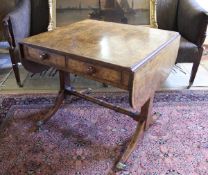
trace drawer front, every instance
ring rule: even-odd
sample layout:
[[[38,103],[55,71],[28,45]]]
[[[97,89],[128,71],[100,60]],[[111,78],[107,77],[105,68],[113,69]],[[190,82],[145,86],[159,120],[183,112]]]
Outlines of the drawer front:
[[[39,49],[33,48],[28,46],[24,46],[23,51],[24,49],[24,57],[29,60],[40,63],[45,65],[52,66],[56,67],[65,68],[65,57],[57,54],[52,53],[48,51],[46,51]]]
[[[90,77],[96,80],[100,80],[100,81],[104,80],[105,82],[109,82],[115,84],[121,84],[122,76],[122,72],[106,67],[100,65],[96,65],[89,63],[88,63],[81,61],[69,58],[66,59],[67,65],[67,69],[71,71],[72,72],[79,74],[83,76]]]

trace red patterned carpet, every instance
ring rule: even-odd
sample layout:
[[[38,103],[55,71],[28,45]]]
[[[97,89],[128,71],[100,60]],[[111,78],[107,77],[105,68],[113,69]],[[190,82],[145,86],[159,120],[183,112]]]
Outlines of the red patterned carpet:
[[[157,117],[157,121],[152,126],[144,135],[144,139],[139,142],[137,147],[127,163],[126,171],[118,172],[113,171],[113,166],[118,159],[136,126],[134,122],[128,117],[79,99],[67,99],[65,103],[55,116],[44,126],[37,132],[31,132],[31,128],[34,124],[35,114],[48,108],[54,102],[54,96],[48,95],[1,96],[0,101],[0,175],[67,175],[108,175],[114,174],[127,175],[208,175],[208,91],[179,91],[177,92],[163,92],[157,93],[154,102],[154,112]],[[95,94],[100,98],[112,103],[127,106],[128,99],[126,94],[122,93],[115,93],[111,94]]]

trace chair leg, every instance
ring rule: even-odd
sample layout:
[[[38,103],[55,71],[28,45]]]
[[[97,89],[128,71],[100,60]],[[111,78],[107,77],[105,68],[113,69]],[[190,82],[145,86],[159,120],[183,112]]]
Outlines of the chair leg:
[[[203,51],[203,48],[199,48],[199,50],[198,55],[199,53],[197,61],[194,62],[193,65],[191,73],[191,77],[190,77],[188,89],[189,88],[193,85],[194,80],[196,76],[196,74],[198,70],[198,69],[201,59]]]
[[[16,81],[19,87],[23,87],[22,82],[21,84],[20,76],[19,72],[18,63],[14,57],[13,54],[13,53],[10,49],[10,54],[12,65],[13,70],[14,72]]]
[[[103,85],[103,87],[107,88],[109,86],[105,83],[101,84]]]
[[[199,66],[199,62],[194,62],[196,63],[193,63],[192,71],[191,72],[191,76],[189,82],[189,89],[193,84],[194,80],[196,76],[197,71]]]
[[[23,87],[22,83],[21,83],[19,71],[18,64],[14,65],[13,66],[13,70],[15,75],[16,81],[19,87]]]

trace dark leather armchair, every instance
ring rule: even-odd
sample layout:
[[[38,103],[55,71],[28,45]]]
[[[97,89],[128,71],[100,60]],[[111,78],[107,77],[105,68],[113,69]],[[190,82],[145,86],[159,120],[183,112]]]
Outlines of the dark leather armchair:
[[[16,0],[8,0],[10,1],[6,0],[0,0],[1,3],[0,8],[0,21],[2,21],[5,16],[11,11],[15,8],[16,2]],[[1,24],[0,27],[0,41],[3,41],[4,40],[3,33],[3,29]]]
[[[3,20],[3,27],[4,35],[10,46],[10,50],[9,48],[12,64],[18,86],[22,86],[19,73],[18,64],[20,62],[21,62],[25,69],[33,73],[38,73],[48,69],[48,67],[32,62],[20,57],[18,45],[18,42],[24,38],[44,32],[48,31],[49,19],[49,5],[48,0],[19,0],[17,5],[15,9],[6,16]]]
[[[203,9],[195,0],[157,0],[157,9],[156,7],[157,16],[158,28],[166,30],[178,31],[181,35],[181,39],[180,46],[176,63],[193,63],[193,65],[189,82],[189,88],[193,84],[199,65],[201,60],[203,49],[202,45],[206,37],[206,31],[208,23],[208,12]]]

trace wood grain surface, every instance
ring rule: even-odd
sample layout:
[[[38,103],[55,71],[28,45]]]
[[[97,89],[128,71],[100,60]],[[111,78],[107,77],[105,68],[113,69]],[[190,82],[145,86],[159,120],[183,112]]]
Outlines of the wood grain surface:
[[[141,26],[137,26],[92,20],[85,20],[70,25],[58,28],[55,30],[24,39],[20,45],[22,56],[32,61],[55,67],[61,70],[68,72],[75,73],[94,80],[110,84],[123,89],[129,90],[130,96],[130,103],[133,108],[138,109],[152,96],[158,87],[165,79],[169,75],[171,68],[174,64],[177,56],[179,46],[180,36],[177,32],[167,31]]]
[[[172,39],[176,38],[178,34],[174,32],[160,30],[147,27],[119,24],[115,23],[92,20],[85,20],[83,21],[66,26],[58,28],[56,30],[37,35],[26,39],[22,42],[33,45],[51,49],[57,51],[69,54],[76,55],[92,60],[96,60],[100,62],[104,62],[122,67],[130,68],[134,68],[152,54]]]

